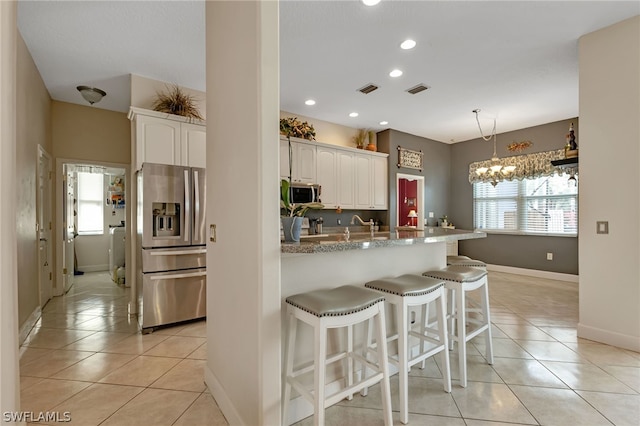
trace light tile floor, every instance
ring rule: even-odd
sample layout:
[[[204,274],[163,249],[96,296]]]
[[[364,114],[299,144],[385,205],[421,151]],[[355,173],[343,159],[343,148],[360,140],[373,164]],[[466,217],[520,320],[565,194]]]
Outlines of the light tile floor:
[[[490,293],[494,339],[494,365],[487,365],[484,358],[484,340],[481,335],[471,343],[468,350],[469,386],[463,389],[457,383],[457,357],[452,353],[451,360],[453,391],[449,394],[442,391],[439,357],[430,359],[425,369],[413,368],[410,379],[410,425],[498,426],[503,425],[638,425],[640,417],[640,353],[576,338],[578,284],[501,273],[490,272]],[[67,295],[55,298],[44,307],[42,317],[25,341],[21,358],[22,411],[70,411],[73,425],[227,425],[225,420],[203,381],[203,366],[206,358],[205,321],[162,329],[144,336],[137,333],[137,325],[127,315],[128,290],[114,284],[105,272],[81,275]],[[366,398],[357,396],[327,409],[327,425],[381,425],[379,389],[373,386]],[[397,375],[391,380],[393,407],[397,410]],[[306,418],[298,426],[312,425],[312,418]],[[399,425],[398,412],[394,410],[394,422]]]

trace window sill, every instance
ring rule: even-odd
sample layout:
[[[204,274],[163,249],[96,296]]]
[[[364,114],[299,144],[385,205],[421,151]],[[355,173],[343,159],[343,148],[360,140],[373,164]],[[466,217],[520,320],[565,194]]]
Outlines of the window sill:
[[[473,230],[476,232],[483,232],[487,234],[503,235],[524,236],[552,237],[562,237],[577,238],[579,234],[554,233],[537,233],[517,231],[509,231],[495,230],[479,229],[477,228]]]

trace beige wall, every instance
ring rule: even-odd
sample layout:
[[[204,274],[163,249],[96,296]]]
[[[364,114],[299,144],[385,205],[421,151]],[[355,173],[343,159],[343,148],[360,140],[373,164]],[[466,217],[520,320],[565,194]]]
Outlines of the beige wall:
[[[16,211],[18,275],[19,324],[21,328],[29,316],[39,307],[38,258],[38,239],[36,229],[37,158],[39,143],[50,155],[52,151],[51,122],[51,99],[22,37],[18,36],[16,91],[17,99],[16,156],[17,190]]]
[[[119,163],[130,163],[130,146],[131,136],[130,123],[124,113],[109,111],[90,106],[86,106],[57,101],[53,101],[52,117],[53,123],[53,158],[77,159],[86,161],[91,160],[100,162]]]
[[[638,119],[640,114],[640,18],[638,16],[584,36],[579,41],[579,63],[580,155],[579,240],[580,288],[578,336],[635,350],[640,352],[640,194],[639,190],[640,130]],[[609,235],[596,234],[596,221],[609,221]]]
[[[143,108],[151,110],[158,93],[167,92],[172,87],[172,83],[152,79],[133,74],[131,76],[131,100],[130,105],[136,107]],[[207,93],[180,86],[184,93],[192,96],[203,118],[206,119],[206,94]]]

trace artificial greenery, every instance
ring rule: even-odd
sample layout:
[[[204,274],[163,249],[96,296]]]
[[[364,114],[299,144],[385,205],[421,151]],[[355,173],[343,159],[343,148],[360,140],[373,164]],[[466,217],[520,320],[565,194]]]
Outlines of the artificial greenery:
[[[155,111],[177,115],[193,119],[204,120],[197,107],[195,98],[192,96],[183,92],[178,85],[174,85],[171,87],[166,87],[167,92],[156,92],[157,98],[152,107]]]
[[[280,134],[290,137],[296,137],[305,139],[310,140],[315,140],[315,130],[312,124],[310,124],[306,121],[302,122],[295,117],[290,117],[286,118],[280,118]]]
[[[356,147],[361,149],[364,148],[365,142],[367,138],[368,134],[368,129],[358,129],[356,135],[352,137],[353,142],[355,143]]]

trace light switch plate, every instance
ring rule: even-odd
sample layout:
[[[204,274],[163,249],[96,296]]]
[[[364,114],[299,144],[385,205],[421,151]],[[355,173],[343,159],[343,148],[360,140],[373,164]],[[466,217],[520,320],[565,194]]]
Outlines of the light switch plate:
[[[434,212],[429,212],[429,218],[434,218]]]
[[[609,233],[608,228],[608,221],[597,221],[597,234],[607,234]]]

